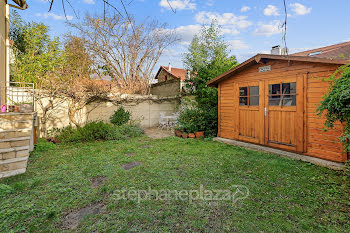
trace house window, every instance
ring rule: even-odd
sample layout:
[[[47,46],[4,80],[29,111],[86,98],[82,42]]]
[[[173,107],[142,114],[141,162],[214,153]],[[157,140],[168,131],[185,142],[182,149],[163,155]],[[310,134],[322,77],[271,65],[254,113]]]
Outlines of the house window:
[[[257,86],[252,86],[248,87],[240,87],[239,90],[239,102],[240,106],[259,106],[259,87]]]
[[[296,106],[296,85],[295,81],[290,83],[270,84],[269,87],[269,106]]]

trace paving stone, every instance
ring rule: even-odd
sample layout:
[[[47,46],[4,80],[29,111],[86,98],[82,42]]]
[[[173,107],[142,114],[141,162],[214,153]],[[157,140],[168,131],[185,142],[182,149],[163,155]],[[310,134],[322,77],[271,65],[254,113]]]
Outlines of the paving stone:
[[[122,165],[123,169],[126,170],[133,169],[131,168],[137,167],[142,165],[142,163],[137,161],[135,162],[133,162]]]

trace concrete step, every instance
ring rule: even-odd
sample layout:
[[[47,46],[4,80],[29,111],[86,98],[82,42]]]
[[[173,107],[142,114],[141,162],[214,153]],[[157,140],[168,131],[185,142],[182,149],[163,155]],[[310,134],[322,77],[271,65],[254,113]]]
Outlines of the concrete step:
[[[29,155],[29,145],[25,146],[15,147],[0,149],[0,162],[3,162],[10,159],[21,158],[30,156]]]
[[[28,139],[29,141],[30,137],[17,137],[19,138],[14,138],[0,139],[0,143],[3,142],[7,142],[18,141],[27,140]]]
[[[2,162],[0,159],[0,178],[8,177],[11,176],[24,173],[26,170],[28,158],[28,156],[26,157],[16,158],[4,160]]]
[[[32,128],[26,128],[24,129],[18,129],[4,130],[0,130],[0,140],[7,139],[22,137],[28,137],[32,134],[31,133]]]
[[[19,138],[1,139],[0,140],[0,150],[3,149],[15,147],[29,146],[30,144],[30,137],[19,137]]]
[[[0,122],[0,130],[20,129],[27,128],[31,128],[33,124],[33,121],[31,120],[16,120],[14,121],[6,121]]]

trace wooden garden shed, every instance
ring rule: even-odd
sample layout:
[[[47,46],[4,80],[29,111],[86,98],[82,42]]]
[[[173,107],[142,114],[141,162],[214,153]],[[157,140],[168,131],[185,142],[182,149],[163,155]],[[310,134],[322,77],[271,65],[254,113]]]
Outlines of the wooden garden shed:
[[[324,131],[324,125],[325,119],[316,114],[316,109],[329,87],[329,83],[323,80],[334,73],[338,67],[349,62],[345,59],[318,57],[313,57],[312,52],[308,55],[290,56],[266,54],[258,54],[225,73],[206,83],[210,86],[218,88],[219,98],[218,108],[219,114],[218,137],[237,140],[258,144],[290,151],[337,162],[344,162],[348,159],[338,138],[342,132],[342,125],[338,124],[335,129]]]

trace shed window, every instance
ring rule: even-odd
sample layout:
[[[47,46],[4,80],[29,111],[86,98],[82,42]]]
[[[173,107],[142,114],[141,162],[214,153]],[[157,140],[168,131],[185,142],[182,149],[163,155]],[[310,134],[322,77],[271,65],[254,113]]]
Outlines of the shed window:
[[[296,106],[296,84],[297,83],[293,82],[292,83],[288,83],[272,84],[269,85],[269,106]]]
[[[259,106],[259,87],[257,86],[252,86],[248,87],[240,87],[239,90],[239,102],[240,106]]]

